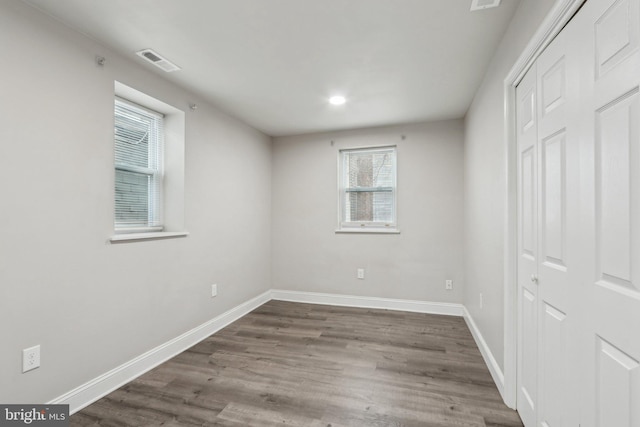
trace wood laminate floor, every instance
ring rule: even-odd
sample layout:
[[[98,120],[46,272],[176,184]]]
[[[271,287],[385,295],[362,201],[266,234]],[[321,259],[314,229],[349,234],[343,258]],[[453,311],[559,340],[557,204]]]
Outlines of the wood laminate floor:
[[[212,336],[72,416],[72,426],[275,426],[339,427],[344,426],[484,426],[488,427],[523,426],[517,414],[504,405],[464,320],[459,317],[270,301]]]

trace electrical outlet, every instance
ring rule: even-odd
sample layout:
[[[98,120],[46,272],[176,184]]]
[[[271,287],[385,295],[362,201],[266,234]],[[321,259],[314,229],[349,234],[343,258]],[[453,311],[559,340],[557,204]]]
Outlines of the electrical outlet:
[[[446,280],[445,282],[445,286],[446,290],[452,290],[453,288],[453,281],[451,280]]]
[[[365,270],[362,268],[358,268],[357,271],[357,278],[360,279],[364,279],[365,275]]]
[[[483,295],[481,292],[479,295],[479,308],[482,309],[483,307]]]
[[[23,349],[22,353],[23,369],[23,373],[24,373],[37,368],[40,367],[40,345],[39,345],[25,349]]]
[[[211,287],[211,296],[212,298],[217,296],[217,284],[212,284]]]

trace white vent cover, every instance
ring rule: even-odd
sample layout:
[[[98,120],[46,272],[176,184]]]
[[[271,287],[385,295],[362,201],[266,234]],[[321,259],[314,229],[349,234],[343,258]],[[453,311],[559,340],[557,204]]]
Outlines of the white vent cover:
[[[144,49],[136,52],[136,54],[166,72],[171,72],[176,71],[181,69],[180,67],[174,64],[156,52],[151,49]]]
[[[481,10],[490,8],[497,7],[500,5],[500,0],[472,0],[470,10],[473,11]]]

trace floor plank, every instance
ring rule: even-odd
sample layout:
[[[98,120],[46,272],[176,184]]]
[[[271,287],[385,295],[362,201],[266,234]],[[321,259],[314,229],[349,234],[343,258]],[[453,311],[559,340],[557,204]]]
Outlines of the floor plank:
[[[381,427],[398,426],[523,427],[517,413],[504,405],[464,320],[458,317],[403,312],[270,301],[212,336],[72,416],[71,426],[238,426]]]

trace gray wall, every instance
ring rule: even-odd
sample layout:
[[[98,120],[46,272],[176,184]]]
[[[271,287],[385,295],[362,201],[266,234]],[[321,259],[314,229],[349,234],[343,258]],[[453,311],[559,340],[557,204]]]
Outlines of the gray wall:
[[[175,337],[270,288],[271,139],[143,68],[134,57],[124,59],[15,0],[0,3],[0,50],[3,64],[0,100],[0,180],[3,200],[0,216],[0,402],[46,402]],[[186,111],[185,225],[191,236],[185,238],[120,244],[107,243],[113,228],[113,111],[114,79]],[[42,368],[21,374],[21,349],[41,344]],[[93,61],[96,53],[108,58],[104,69]],[[218,283],[218,298],[210,298],[210,284]],[[199,103],[196,113],[188,109],[189,102]]]
[[[502,81],[554,0],[523,0],[463,123],[459,120],[282,138],[274,141],[150,71],[133,57],[125,59],[17,1],[0,2],[0,27],[9,37],[0,37],[4,79],[0,91],[0,179],[4,201],[0,213],[0,402],[46,402],[176,336],[271,288],[444,302],[463,302],[468,307],[499,364],[503,364],[503,302],[505,174]],[[113,224],[113,101],[114,79],[186,111],[185,227],[192,234],[187,238],[109,245]],[[337,153],[340,148],[392,144],[398,145],[398,221],[401,235],[337,234]],[[21,375],[21,349],[38,344],[42,346],[42,368]],[[104,69],[94,63],[96,53],[108,58]],[[218,283],[218,298],[210,299],[210,283]],[[356,268],[366,268],[366,280],[356,280]],[[454,291],[444,290],[444,279],[454,279]],[[478,306],[480,291],[484,294],[485,309]],[[200,105],[195,113],[187,108],[193,101]]]
[[[464,284],[463,271],[463,122],[458,120],[440,122],[278,138],[274,139],[273,153],[272,244],[272,283],[274,288],[281,289],[444,302],[461,302]],[[398,225],[401,231],[400,235],[336,234],[338,210],[337,182],[338,150],[344,148],[397,144],[398,184]],[[356,279],[356,268],[366,268],[365,280]],[[444,280],[454,279],[454,291],[445,291]]]
[[[507,30],[489,67],[483,82],[476,94],[465,119],[464,163],[465,223],[465,265],[466,283],[464,303],[478,326],[499,365],[503,368],[504,350],[504,279],[505,257],[504,249],[506,212],[506,157],[504,135],[504,98],[503,81],[550,9],[555,0],[522,0]],[[483,309],[479,309],[480,293],[483,293]]]

